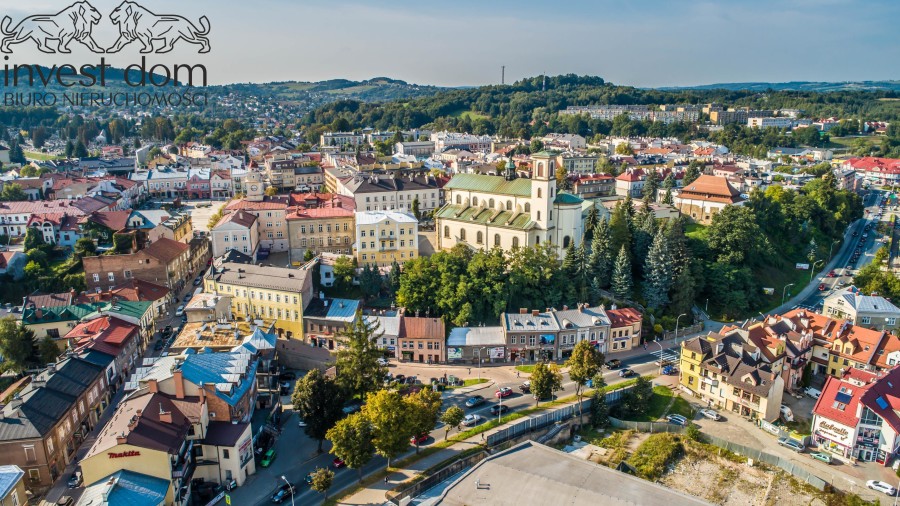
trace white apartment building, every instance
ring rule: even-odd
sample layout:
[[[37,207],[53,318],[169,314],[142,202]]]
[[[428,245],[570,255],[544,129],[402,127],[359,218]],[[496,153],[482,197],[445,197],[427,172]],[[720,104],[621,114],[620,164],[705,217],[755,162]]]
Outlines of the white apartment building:
[[[459,133],[443,131],[431,133],[431,140],[434,144],[435,148],[435,152],[441,152],[448,148],[455,148],[464,149],[473,153],[486,152],[490,151],[492,142],[492,138],[487,135],[474,135],[466,133]]]
[[[753,128],[767,128],[772,127],[781,129],[793,127],[793,121],[791,118],[783,117],[752,117],[747,119],[747,126]]]

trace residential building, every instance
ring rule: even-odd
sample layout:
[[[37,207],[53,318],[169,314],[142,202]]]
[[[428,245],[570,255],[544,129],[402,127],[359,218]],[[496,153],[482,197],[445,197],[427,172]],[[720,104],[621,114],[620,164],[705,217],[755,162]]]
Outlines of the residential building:
[[[101,291],[105,289],[111,290],[117,285],[134,278],[165,286],[171,290],[179,291],[190,278],[189,270],[190,248],[187,244],[167,238],[161,238],[136,253],[85,257],[83,261],[87,286],[88,290]]]
[[[34,229],[40,233],[43,239],[47,244],[56,245],[67,248],[73,247],[76,241],[83,237],[79,220],[84,217],[71,216],[67,214],[51,213],[42,213],[38,214],[33,214],[29,220],[27,226]]]
[[[390,211],[359,211],[355,213],[356,229],[356,238],[354,246],[357,263],[361,267],[367,265],[378,267],[383,267],[389,265],[393,262],[403,263],[407,260],[418,257],[418,220],[413,216],[404,212]]]
[[[644,169],[634,168],[629,168],[615,178],[615,194],[624,197],[629,195],[633,198],[641,198],[643,192],[643,188],[646,180],[646,175]]]
[[[319,254],[324,252],[346,254],[352,254],[352,246],[355,234],[355,224],[354,201],[350,198],[342,195],[309,193],[291,196],[298,204],[287,209],[285,216],[288,232],[291,262],[301,262],[307,250]]]
[[[900,325],[900,309],[886,298],[876,295],[864,295],[854,285],[838,291],[825,298],[822,311],[825,315],[838,319],[846,320],[852,324],[872,329],[887,330],[896,330]]]
[[[798,148],[776,147],[768,150],[766,157],[776,159],[782,159],[782,157],[786,157],[794,161],[820,162],[832,160],[833,155],[833,151],[821,148]]]
[[[551,133],[540,139],[542,142],[545,148],[557,148],[567,150],[586,149],[586,141],[584,137],[576,134],[567,134]]]
[[[231,296],[213,294],[209,293],[200,293],[194,295],[185,306],[184,310],[187,321],[182,330],[186,330],[188,324],[195,323],[204,323],[213,322],[225,326],[233,319],[231,307],[232,305]]]
[[[139,326],[142,340],[146,343],[149,337],[155,330],[153,309],[150,302],[136,302],[121,300],[116,301],[89,303],[80,303],[67,306],[59,306],[48,308],[40,308],[33,306],[24,307],[22,313],[21,324],[31,330],[38,339],[49,336],[55,340],[60,340],[58,344],[61,350],[69,348],[74,343],[60,339],[68,334],[70,330],[80,323],[97,318],[104,315],[110,315]]]
[[[257,217],[252,213],[239,210],[224,215],[210,231],[210,240],[212,248],[212,256],[218,258],[230,250],[236,250],[255,258],[259,245],[259,229]]]
[[[25,472],[25,486],[34,493],[40,494],[47,490],[73,460],[80,444],[97,423],[101,414],[110,401],[103,367],[74,356],[68,356],[39,373],[3,407],[0,419],[0,461],[7,465],[16,465]]]
[[[680,382],[681,388],[711,406],[752,419],[773,421],[778,418],[784,386],[780,371],[776,371],[762,359],[760,349],[744,340],[737,332],[726,335],[710,333],[681,343],[680,368]]]
[[[52,214],[67,215],[77,219],[97,211],[109,210],[111,203],[92,197],[86,197],[81,199],[65,200],[0,202],[0,235],[7,235],[15,237],[24,236],[29,222],[34,214]]]
[[[573,183],[573,193],[580,198],[585,199],[600,197],[607,197],[615,194],[616,179],[612,176],[607,174],[597,174],[580,177]]]
[[[622,308],[620,309],[610,309],[606,311],[609,321],[609,342],[607,349],[610,354],[631,350],[639,346],[641,341],[643,317],[640,312],[632,308]]]
[[[258,248],[262,253],[261,257],[267,256],[269,252],[278,252],[289,251],[288,230],[286,220],[286,215],[290,202],[288,196],[279,196],[271,197],[263,196],[259,186],[252,184],[248,188],[249,192],[246,199],[232,200],[225,208],[226,213],[242,212],[257,217],[256,226],[258,233]]]
[[[304,337],[311,345],[333,351],[340,347],[339,337],[354,321],[357,313],[360,309],[360,300],[324,298],[321,293],[319,297],[313,298],[303,312]]]
[[[812,357],[815,341],[813,328],[805,312],[794,310],[783,315],[766,316],[760,322],[752,321],[746,324],[740,330],[736,327],[726,327],[721,330],[719,334],[737,333],[760,350],[763,361],[771,365],[774,372],[781,371],[785,389],[789,391],[798,391],[802,389],[804,372]]]
[[[845,190],[858,193],[862,190],[862,184],[863,178],[858,175],[855,169],[849,169],[835,168],[832,172],[836,182],[837,188],[841,190]]]
[[[728,182],[727,178],[708,175],[702,175],[682,189],[673,199],[674,205],[682,214],[690,217],[699,223],[707,224],[711,223],[713,216],[729,205],[742,205],[747,200]]]
[[[394,152],[401,155],[414,156],[418,158],[427,158],[434,154],[435,150],[435,143],[432,141],[408,141],[404,142],[398,142],[394,144]]]
[[[77,292],[73,289],[67,292],[44,294],[37,291],[23,298],[23,307],[32,306],[36,308],[46,308],[66,306],[76,303]]]
[[[409,316],[404,314],[401,318],[398,339],[398,358],[403,361],[407,361],[432,364],[437,363],[444,363],[446,359],[445,347],[446,339],[446,332],[443,319],[434,317]]]
[[[853,169],[861,173],[868,182],[879,185],[894,185],[900,182],[900,159],[869,157],[862,157],[858,158],[854,157],[844,161],[841,167],[848,169]]]
[[[108,248],[114,246],[114,235],[120,233],[126,233],[130,216],[133,212],[129,210],[123,211],[100,211],[90,214],[82,225],[82,228],[86,236],[95,240],[98,246]],[[133,247],[137,247],[135,243]]]
[[[709,110],[710,121],[718,125],[723,125],[735,123],[743,124],[747,124],[750,118],[771,117],[775,112],[771,110],[751,110],[747,108],[725,110],[719,109]]]
[[[91,484],[87,484],[81,493],[75,506],[114,506],[118,504],[127,504],[131,506],[167,506],[166,497],[170,487],[170,481],[145,474],[125,470],[121,470],[104,477]]]
[[[235,192],[230,170],[214,170],[211,174],[209,182],[211,194],[211,198],[216,199],[226,199],[234,196]]]
[[[190,214],[173,212],[162,209],[156,210],[133,210],[127,219],[127,229],[136,231],[136,241],[138,249],[142,249],[161,238],[166,238],[185,243],[189,242],[193,236],[193,230]]]
[[[63,337],[76,352],[87,354],[91,352],[101,353],[111,356],[112,360],[107,367],[107,383],[113,391],[119,385],[123,384],[126,376],[138,366],[140,356],[144,349],[144,343],[141,338],[139,325],[134,324],[112,316],[100,316],[94,319],[78,324]]]
[[[84,292],[76,299],[78,304],[121,301],[142,302],[150,302],[153,316],[163,316],[167,310],[167,305],[174,301],[174,293],[164,286],[133,278],[122,283],[109,290],[97,292]]]
[[[766,128],[789,129],[793,126],[794,122],[791,118],[783,117],[749,117],[747,120],[747,126],[753,128]]]
[[[556,153],[542,152],[531,155],[533,168],[532,179],[517,178],[515,163],[508,159],[505,177],[474,174],[457,174],[444,187],[446,204],[435,213],[439,249],[451,249],[458,244],[487,249],[498,247],[508,251],[518,247],[533,246],[542,242],[552,242],[560,256],[570,244],[577,247],[583,235],[582,199],[570,193],[557,191],[555,175],[556,167]]]
[[[364,134],[352,132],[323,132],[320,136],[319,146],[335,146],[339,147],[350,146],[358,146],[367,142]]]
[[[22,506],[28,503],[28,498],[23,477],[25,474],[23,470],[15,465],[2,465],[0,468],[0,506]]]
[[[280,190],[292,190],[296,189],[304,191],[320,191],[324,183],[324,173],[318,163],[303,155],[284,154],[267,157],[265,161],[265,170],[270,184]]]
[[[450,148],[464,149],[473,153],[490,152],[492,140],[489,135],[473,135],[466,133],[457,133],[444,131],[442,132],[432,132],[431,139],[435,147],[435,152],[440,153]]]
[[[401,319],[402,317],[399,311],[388,314],[370,315],[364,315],[363,317],[366,324],[373,327],[376,335],[376,344],[378,348],[386,352],[388,356],[399,359],[397,352],[397,343],[399,339]]]
[[[210,269],[204,279],[204,292],[232,296],[232,312],[235,317],[246,321],[263,318],[275,320],[276,332],[280,338],[292,338],[303,339],[303,329],[302,314],[312,299],[312,278],[307,266],[301,269],[272,267],[262,267],[254,265],[223,263]]]
[[[568,151],[560,154],[558,158],[558,164],[565,168],[567,174],[573,174],[586,175],[593,174],[596,170],[599,159],[599,155],[595,154],[585,154]]]
[[[426,173],[398,171],[387,173],[381,172],[365,173],[357,172],[348,177],[335,178],[336,188],[335,193],[353,198],[356,211],[400,211],[412,213],[416,201],[421,212],[431,211],[439,208],[443,203],[440,185],[442,181]]]
[[[821,450],[828,451],[841,457],[863,462],[875,462],[887,467],[893,462],[900,448],[900,416],[900,402],[894,382],[900,383],[900,368],[895,368],[887,372],[876,373],[852,369],[838,377],[828,377],[813,410],[812,432],[813,438]]]

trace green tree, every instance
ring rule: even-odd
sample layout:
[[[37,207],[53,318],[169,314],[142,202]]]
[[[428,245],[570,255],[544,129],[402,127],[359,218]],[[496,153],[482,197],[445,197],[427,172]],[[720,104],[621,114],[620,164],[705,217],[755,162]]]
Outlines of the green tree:
[[[615,153],[618,155],[631,156],[635,153],[628,142],[622,142],[617,144],[615,148]]]
[[[430,388],[423,388],[416,394],[408,397],[406,400],[409,406],[410,422],[412,426],[412,435],[426,434],[433,430],[440,414],[440,410],[442,403],[442,395]],[[416,452],[419,453],[419,444],[417,440],[416,445]]]
[[[276,196],[278,193],[278,189],[274,186],[268,186],[265,191],[265,195],[271,197]]]
[[[380,293],[382,285],[382,278],[378,270],[366,264],[361,271],[359,278],[360,287],[367,300],[368,299],[375,297]]]
[[[83,237],[76,241],[73,247],[73,254],[76,259],[80,260],[85,257],[96,255],[97,248],[93,240],[87,237]]]
[[[24,201],[28,199],[27,195],[19,184],[10,182],[3,185],[2,191],[0,191],[0,201],[8,202],[15,201]]]
[[[341,337],[344,346],[337,351],[335,364],[337,372],[336,381],[350,397],[363,398],[367,393],[376,389],[383,383],[386,372],[385,368],[378,363],[378,359],[383,357],[383,353],[376,345],[376,340],[381,334],[378,330],[378,323],[368,323],[363,317],[362,312],[358,312],[352,324],[345,329]]]
[[[558,191],[569,190],[571,185],[568,179],[568,173],[564,165],[561,164],[557,166],[555,173],[555,177],[557,184]]]
[[[540,400],[546,398],[551,397],[553,393],[562,389],[562,375],[558,367],[555,363],[545,364],[544,362],[540,362],[535,365],[530,378],[531,386],[531,391],[536,401],[536,405],[539,405]]]
[[[644,376],[639,376],[633,387],[622,399],[621,408],[623,412],[626,416],[634,416],[646,413],[653,395],[652,388],[652,382]]]
[[[632,245],[633,263],[633,269],[645,275],[647,271],[645,267],[647,256],[657,230],[657,224],[653,212],[646,203],[637,214],[634,221],[635,225],[634,229]]]
[[[343,291],[351,290],[355,269],[352,258],[343,254],[334,261],[333,272],[336,288]]]
[[[612,261],[609,238],[609,228],[607,220],[602,218],[597,224],[592,235],[591,246],[591,250],[587,260],[589,275],[591,280],[597,280],[597,283],[600,288],[605,288],[609,286],[610,282]]]
[[[358,473],[358,481],[362,483],[362,468],[371,460],[375,453],[375,448],[373,443],[374,429],[372,422],[362,413],[355,413],[338,421],[335,426],[328,430],[326,436],[332,444],[331,453],[342,460],[349,468],[356,469]]]
[[[305,423],[304,431],[306,435],[318,441],[317,451],[321,454],[323,441],[327,434],[328,430],[332,428],[342,416],[343,398],[341,390],[334,379],[326,377],[319,369],[313,368],[302,378],[297,382],[291,399],[294,409]]]
[[[682,181],[682,186],[686,187],[695,180],[702,174],[703,166],[702,162],[696,160],[692,160],[689,164],[685,171]]]
[[[48,364],[55,363],[61,353],[56,343],[49,335],[48,335],[41,339],[38,345],[38,355],[41,361],[41,364]]]
[[[600,373],[594,379],[594,389],[591,394],[590,417],[590,422],[593,427],[601,430],[607,427],[609,423],[609,406],[606,401],[605,382]]]
[[[132,248],[134,244],[134,238],[131,234],[119,233],[113,233],[113,250],[117,253],[128,253]]]
[[[315,254],[312,250],[308,249],[304,252],[304,262],[308,262],[313,259],[316,255]]]
[[[600,220],[599,211],[595,202],[590,207],[584,221],[584,234],[583,241],[589,244],[592,242],[595,229],[598,225]]]
[[[624,202],[618,202],[614,208],[609,221],[609,237],[610,251],[617,252],[623,247],[630,252],[632,245],[632,220],[629,211]]]
[[[589,341],[584,340],[577,343],[565,365],[569,370],[569,377],[575,383],[576,393],[579,403],[579,415],[582,415],[581,408],[583,390],[588,381],[597,376],[601,369],[603,363],[604,357]]]
[[[15,373],[21,373],[32,364],[35,353],[35,340],[33,331],[25,327],[19,326],[16,320],[12,317],[0,318],[0,356],[3,360],[0,364],[2,370]]]
[[[65,147],[64,152],[66,158],[70,158],[74,157],[75,146],[74,145],[70,138],[66,143]]]
[[[647,173],[644,186],[642,190],[642,195],[643,195],[645,204],[648,202],[656,202],[657,194],[660,186],[659,175],[656,170],[650,169]]]
[[[326,468],[317,468],[312,474],[312,480],[310,484],[310,488],[324,495],[323,500],[327,503],[328,492],[333,483],[334,476],[334,472]]]
[[[660,228],[654,239],[647,256],[645,274],[645,280],[643,284],[643,295],[649,307],[663,310],[669,301],[668,294],[672,284],[673,261],[669,251],[665,231]]]
[[[25,253],[29,260],[34,262],[43,268],[49,267],[49,257],[47,253],[41,248],[34,248],[25,252]]]
[[[409,439],[414,433],[413,411],[410,404],[398,391],[383,389],[368,394],[362,412],[373,427],[372,442],[377,453],[386,458],[388,467],[390,467],[391,459],[409,446]]]
[[[529,148],[531,153],[536,153],[542,151],[544,148],[543,142],[539,139],[535,139],[537,138],[531,140]]]
[[[674,205],[674,197],[672,191],[672,189],[666,189],[662,203],[668,205]]]
[[[755,220],[754,211],[748,206],[727,206],[715,214],[707,231],[707,243],[710,249],[716,256],[717,261],[734,265],[742,265],[748,259],[755,257],[765,250],[765,237]]]
[[[43,274],[44,268],[37,262],[32,260],[27,263],[24,268],[24,274],[27,279],[32,280],[36,280]]]
[[[465,416],[465,412],[459,406],[451,406],[441,415],[441,420],[445,425],[445,440],[447,439],[451,428],[456,428],[458,431],[461,423]]]
[[[611,283],[611,290],[616,297],[622,299],[630,299],[632,292],[633,284],[630,259],[624,245],[620,249],[619,253],[614,265]]]
[[[13,141],[10,146],[9,155],[10,163],[22,165],[28,163],[25,157],[19,141]]]
[[[421,215],[419,207],[420,205],[419,200],[417,195],[413,200],[412,205],[412,209],[414,217],[415,215],[416,220],[421,220]]]
[[[391,270],[388,277],[388,285],[390,292],[392,296],[396,296],[396,295],[400,288],[401,280],[401,268],[399,263],[394,259],[391,264]]]
[[[84,142],[79,138],[77,142],[76,142],[73,154],[75,158],[84,158],[88,157],[88,153],[87,148]]]

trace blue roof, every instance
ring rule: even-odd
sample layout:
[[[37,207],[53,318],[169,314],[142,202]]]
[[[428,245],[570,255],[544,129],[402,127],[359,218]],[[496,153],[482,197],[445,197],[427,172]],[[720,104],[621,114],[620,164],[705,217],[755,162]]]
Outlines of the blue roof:
[[[257,367],[257,361],[249,359],[246,354],[230,352],[231,353],[204,353],[185,356],[185,360],[181,367],[184,378],[197,385],[204,384],[216,384],[216,395],[234,407],[254,384]]]
[[[15,486],[24,474],[24,471],[15,465],[4,465],[0,467],[0,498],[6,497]],[[20,500],[24,500],[26,498],[20,498]]]
[[[356,313],[359,307],[359,300],[333,298],[330,302],[327,315],[327,319],[343,320],[351,323],[355,318]]]
[[[87,506],[113,505],[118,506],[159,506],[163,504],[170,486],[170,481],[160,478],[126,470],[122,470],[103,478],[85,488],[84,492],[79,500],[79,504]],[[109,488],[107,484],[111,478],[116,480],[105,501],[102,494]]]
[[[81,358],[88,362],[104,367],[104,368],[114,361],[116,357],[106,353],[95,350],[91,350],[81,356]]]

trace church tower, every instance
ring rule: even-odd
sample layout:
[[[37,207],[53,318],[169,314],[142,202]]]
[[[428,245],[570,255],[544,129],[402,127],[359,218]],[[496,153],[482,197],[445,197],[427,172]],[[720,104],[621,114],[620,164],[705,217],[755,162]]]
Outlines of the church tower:
[[[553,216],[553,203],[556,191],[556,181],[555,177],[556,167],[556,157],[554,153],[543,151],[531,155],[532,165],[531,196],[531,219],[538,224],[538,228],[543,231],[548,231],[554,228],[556,217]],[[542,242],[549,239],[552,235],[545,233],[539,233]]]
[[[249,171],[246,175],[244,181],[244,187],[247,201],[259,202],[263,200],[264,192],[264,185],[262,181],[262,177],[260,173],[256,171]]]

